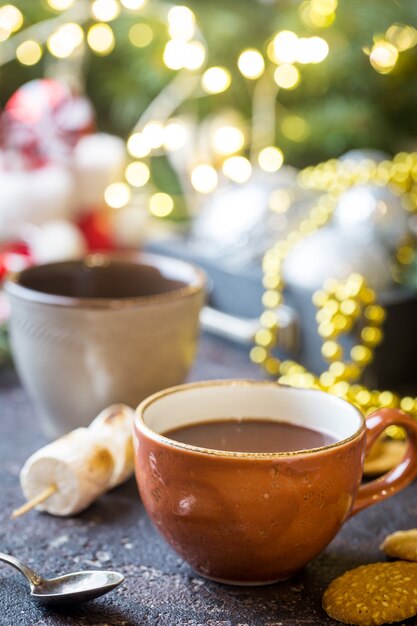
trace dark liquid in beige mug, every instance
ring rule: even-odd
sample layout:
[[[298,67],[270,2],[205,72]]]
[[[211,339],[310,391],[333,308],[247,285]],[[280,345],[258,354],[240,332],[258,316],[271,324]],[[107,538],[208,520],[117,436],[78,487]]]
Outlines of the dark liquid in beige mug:
[[[110,259],[102,265],[89,264],[85,261],[72,261],[31,268],[21,273],[19,283],[24,287],[43,293],[67,297],[84,298],[127,299],[160,294],[183,288],[187,285],[187,282],[175,279],[164,267],[164,271],[145,262],[139,263]]]
[[[163,434],[173,440],[199,447],[223,451],[238,452],[270,453],[289,452],[317,448],[331,444],[337,441],[332,435],[289,423],[275,421],[268,419],[253,419],[249,418],[228,419],[196,423],[171,430]]]

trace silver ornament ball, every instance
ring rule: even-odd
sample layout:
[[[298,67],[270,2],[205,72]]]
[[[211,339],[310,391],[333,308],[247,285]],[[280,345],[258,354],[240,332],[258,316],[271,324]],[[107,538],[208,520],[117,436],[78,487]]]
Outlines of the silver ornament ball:
[[[370,241],[374,238],[390,249],[394,249],[409,230],[407,214],[401,203],[401,199],[390,192],[388,188],[371,185],[359,185],[348,190],[341,195],[334,213],[333,223],[338,228],[348,233],[352,236],[365,238]]]
[[[365,245],[359,240],[351,237],[331,227],[325,227],[298,244],[286,259],[283,269],[284,280],[288,285],[314,291],[322,287],[326,279],[331,278],[342,279],[346,278],[352,273],[359,273],[365,276],[370,286],[378,292],[386,291],[390,286],[392,281],[384,248],[378,243],[371,246]]]

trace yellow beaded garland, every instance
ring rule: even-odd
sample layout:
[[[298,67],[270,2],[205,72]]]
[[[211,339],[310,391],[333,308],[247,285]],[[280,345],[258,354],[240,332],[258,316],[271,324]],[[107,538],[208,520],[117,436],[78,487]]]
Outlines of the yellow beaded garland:
[[[265,253],[263,264],[265,293],[262,300],[265,310],[261,317],[262,328],[255,336],[256,345],[250,352],[251,359],[262,366],[269,374],[277,376],[280,383],[298,387],[318,388],[348,400],[357,406],[366,414],[380,407],[399,407],[417,417],[417,398],[407,397],[401,398],[389,391],[369,390],[356,382],[372,359],[374,349],[383,339],[382,326],[385,316],[385,309],[376,303],[376,294],[366,283],[365,277],[355,273],[343,281],[329,278],[321,289],[315,292],[312,299],[317,309],[316,319],[319,333],[323,340],[322,353],[330,368],[318,376],[308,372],[306,368],[294,361],[278,359],[271,350],[276,343],[279,331],[278,319],[273,309],[283,302],[283,288],[282,265],[289,252],[303,239],[316,231],[328,222],[332,215],[339,196],[350,187],[361,184],[387,185],[394,194],[401,196],[404,210],[417,212],[417,153],[398,153],[392,161],[375,162],[367,158],[360,162],[331,160],[303,170],[299,173],[298,181],[301,187],[322,194],[298,228],[290,233]],[[350,331],[353,327],[358,328],[361,342],[353,346],[350,351],[351,360],[346,360],[339,339],[342,334]],[[415,254],[413,241],[408,239],[399,246],[396,257],[399,264],[407,265],[413,261]],[[394,426],[389,429],[390,436],[402,436],[402,430]]]

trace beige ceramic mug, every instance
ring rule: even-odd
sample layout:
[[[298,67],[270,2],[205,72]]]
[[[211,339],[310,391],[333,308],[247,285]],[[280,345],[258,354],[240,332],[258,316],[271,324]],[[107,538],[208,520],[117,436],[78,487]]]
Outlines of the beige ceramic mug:
[[[12,351],[20,377],[39,414],[43,429],[49,437],[55,437],[76,427],[88,425],[100,410],[111,404],[120,402],[135,406],[144,398],[157,390],[183,382],[193,361],[198,336],[199,314],[204,298],[204,276],[196,267],[178,260],[147,254],[135,254],[120,258],[94,254],[82,260],[50,264],[26,269],[5,284],[11,305],[10,327]]]
[[[400,410],[383,408],[365,419],[356,407],[323,391],[288,388],[275,383],[225,380],[184,385],[160,392],[143,401],[137,410],[134,436],[137,480],[144,505],[151,519],[170,545],[200,574],[220,582],[235,584],[265,584],[289,578],[321,552],[330,542],[349,517],[365,508],[391,496],[408,485],[417,476],[417,422]],[[279,421],[332,435],[332,444],[291,452],[266,453],[221,451],[199,447],[163,435],[169,431],[191,424],[246,418]],[[405,457],[393,470],[377,480],[361,485],[364,454],[390,424],[402,425],[408,433],[409,447]]]

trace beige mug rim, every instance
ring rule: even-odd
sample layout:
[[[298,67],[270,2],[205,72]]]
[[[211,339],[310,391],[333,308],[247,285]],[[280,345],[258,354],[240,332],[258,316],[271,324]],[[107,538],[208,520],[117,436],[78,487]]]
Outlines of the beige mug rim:
[[[134,426],[155,441],[176,449],[223,458],[227,458],[268,460],[298,457],[314,454],[320,454],[325,451],[343,446],[357,439],[366,428],[364,415],[355,406],[343,399],[318,389],[292,387],[275,382],[249,379],[220,379],[216,380],[198,381],[176,386],[154,393],[139,404],[135,412]],[[191,445],[173,440],[152,430],[144,421],[144,414],[147,408],[162,398],[173,394],[201,387],[218,387],[221,386],[263,386],[278,387],[293,394],[301,390],[310,393],[314,393],[330,397],[344,406],[348,406],[356,412],[360,419],[360,426],[353,434],[348,437],[324,446],[309,449],[287,452],[265,453],[223,451]]]
[[[10,296],[16,297],[22,301],[45,305],[72,308],[117,309],[133,308],[138,306],[167,304],[196,294],[204,290],[207,283],[207,277],[201,268],[187,261],[168,256],[144,252],[130,252],[128,253],[92,253],[77,259],[37,265],[26,268],[8,277],[4,285],[5,292]],[[184,286],[174,290],[146,296],[140,296],[124,298],[101,298],[66,296],[46,293],[21,285],[19,281],[22,275],[30,274],[33,269],[38,271],[51,266],[88,264],[88,260],[100,257],[109,263],[121,261],[130,262],[134,265],[142,265],[147,264],[157,268],[163,263],[171,262],[178,266],[182,266],[192,270],[194,275],[192,280]]]

